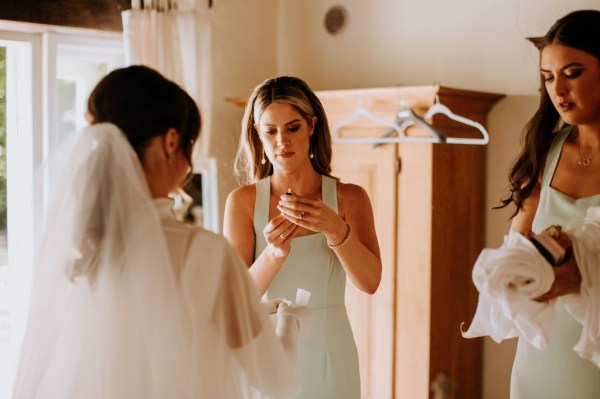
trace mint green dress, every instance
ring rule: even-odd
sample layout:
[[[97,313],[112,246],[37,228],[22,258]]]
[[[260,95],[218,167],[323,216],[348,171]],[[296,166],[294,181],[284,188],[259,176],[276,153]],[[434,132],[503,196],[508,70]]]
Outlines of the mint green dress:
[[[360,382],[357,350],[345,306],[346,273],[334,252],[328,247],[325,236],[321,233],[293,238],[291,250],[285,262],[265,293],[266,299],[277,298],[286,298],[294,302],[298,287],[311,292],[309,307],[313,313],[314,323],[312,334],[307,340],[299,342],[297,362],[295,371],[302,388],[302,399],[360,399]],[[269,220],[270,178],[265,178],[256,183],[256,198],[254,216],[254,227],[256,240],[255,257],[259,255],[267,245],[262,232]],[[322,201],[337,213],[338,209],[336,180],[322,175]]]
[[[551,333],[548,348],[544,350],[539,350],[533,347],[524,340],[519,340],[511,378],[511,399],[600,399],[600,369],[590,361],[581,358],[572,350],[581,335],[582,328],[565,309],[561,308],[555,320]],[[569,126],[558,133],[552,144],[547,157],[543,178],[539,203],[533,224],[533,231],[539,233],[552,224],[566,226],[572,220],[584,218],[587,208],[600,205],[600,195],[577,199],[568,196],[550,186],[551,181],[562,150],[563,143],[573,128]]]

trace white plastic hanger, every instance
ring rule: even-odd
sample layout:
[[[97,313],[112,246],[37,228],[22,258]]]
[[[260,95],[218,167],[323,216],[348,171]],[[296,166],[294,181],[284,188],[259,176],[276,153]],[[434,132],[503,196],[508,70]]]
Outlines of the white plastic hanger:
[[[340,143],[371,144],[378,144],[408,142],[429,142],[437,143],[444,142],[445,136],[415,114],[413,110],[407,107],[403,107],[396,112],[396,120],[392,121],[376,116],[359,103],[358,106],[349,118],[339,123],[332,128],[332,136],[334,141]],[[389,127],[389,130],[381,137],[356,137],[348,138],[340,137],[338,133],[344,127],[351,125],[363,116],[379,125]],[[428,137],[421,137],[407,136],[404,130],[415,124],[421,126],[432,134]],[[399,136],[390,137],[395,131]]]
[[[447,137],[445,142],[449,144],[467,144],[484,145],[489,142],[489,135],[485,128],[480,123],[455,114],[446,106],[439,102],[439,97],[436,95],[435,103],[431,105],[423,117],[423,119],[430,119],[436,114],[443,114],[453,120],[478,129],[482,134],[482,138],[459,138]]]
[[[365,117],[379,125],[389,127],[393,133],[394,130],[401,136],[403,133],[397,124],[388,120],[377,116],[365,108],[360,103],[351,116],[334,126],[331,133],[334,141],[340,143],[368,144],[377,143],[381,144],[388,143],[397,143],[399,138],[400,137],[382,137],[378,138],[364,137],[351,137],[353,138],[340,137],[338,133],[341,129],[354,123],[361,117]]]
[[[409,107],[403,107],[396,112],[396,123],[400,125],[400,129],[402,132],[401,136],[402,142],[412,142],[435,143],[442,143],[446,141],[445,135],[421,118]],[[409,136],[405,134],[407,128],[413,125],[417,125],[423,128],[431,134],[428,136]]]

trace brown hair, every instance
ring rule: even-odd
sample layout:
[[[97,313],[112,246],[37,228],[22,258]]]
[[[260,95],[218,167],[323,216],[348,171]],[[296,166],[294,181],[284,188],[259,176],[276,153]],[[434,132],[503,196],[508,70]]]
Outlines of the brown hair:
[[[503,208],[514,202],[516,207],[513,218],[521,208],[524,200],[529,197],[537,184],[551,144],[554,138],[556,130],[561,127],[562,121],[548,94],[542,77],[540,77],[540,102],[537,111],[523,129],[522,149],[515,162],[508,173],[510,196],[501,200],[501,205],[496,208]],[[600,64],[600,11],[594,10],[579,10],[571,13],[558,20],[543,37],[528,38],[541,52],[548,45],[557,43],[580,50],[595,56]]]
[[[174,128],[180,135],[180,146],[190,165],[194,143],[199,135],[201,124],[201,116],[196,104],[189,94],[175,83],[165,78],[158,72],[146,66],[136,65],[112,71],[99,82],[90,95],[88,102],[88,112],[95,123],[109,122],[119,127],[124,133],[141,161],[143,152],[152,138],[165,134],[170,128]]]

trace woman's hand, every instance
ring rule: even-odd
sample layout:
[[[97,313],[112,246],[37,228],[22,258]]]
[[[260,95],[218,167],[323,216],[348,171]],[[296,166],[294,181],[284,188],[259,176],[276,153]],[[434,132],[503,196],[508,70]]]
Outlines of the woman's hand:
[[[278,215],[269,221],[263,230],[263,234],[268,245],[268,247],[273,257],[278,258],[285,258],[289,254],[291,247],[291,240],[295,237],[298,227],[298,226],[281,215]]]
[[[579,293],[582,278],[576,263],[575,256],[571,255],[568,260],[558,266],[553,268],[555,275],[555,280],[550,290],[542,295],[533,300],[540,302],[545,302],[560,296],[576,293]]]
[[[298,196],[293,194],[282,195],[277,207],[283,217],[295,225],[302,227],[314,232],[320,232],[324,233],[328,241],[333,244],[337,244],[344,240],[347,230],[346,222],[335,212],[321,200]]]

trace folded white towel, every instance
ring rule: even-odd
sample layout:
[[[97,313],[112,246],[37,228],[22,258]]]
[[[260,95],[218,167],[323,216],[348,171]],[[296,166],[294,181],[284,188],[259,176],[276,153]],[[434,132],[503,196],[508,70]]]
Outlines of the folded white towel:
[[[551,266],[528,239],[511,229],[500,248],[483,250],[477,260],[472,273],[473,280],[479,292],[479,301],[475,316],[468,330],[463,333],[463,337],[468,338],[483,336],[489,336],[497,342],[514,337],[521,337],[538,349],[545,349],[548,345],[549,335],[558,306],[564,306],[583,327],[581,338],[574,348],[576,353],[600,366],[600,207],[594,207],[587,210],[586,218],[571,224],[564,230],[572,241],[574,254],[582,277],[581,290],[580,294],[567,295],[542,304],[531,299],[548,291],[554,282],[554,274]]]

